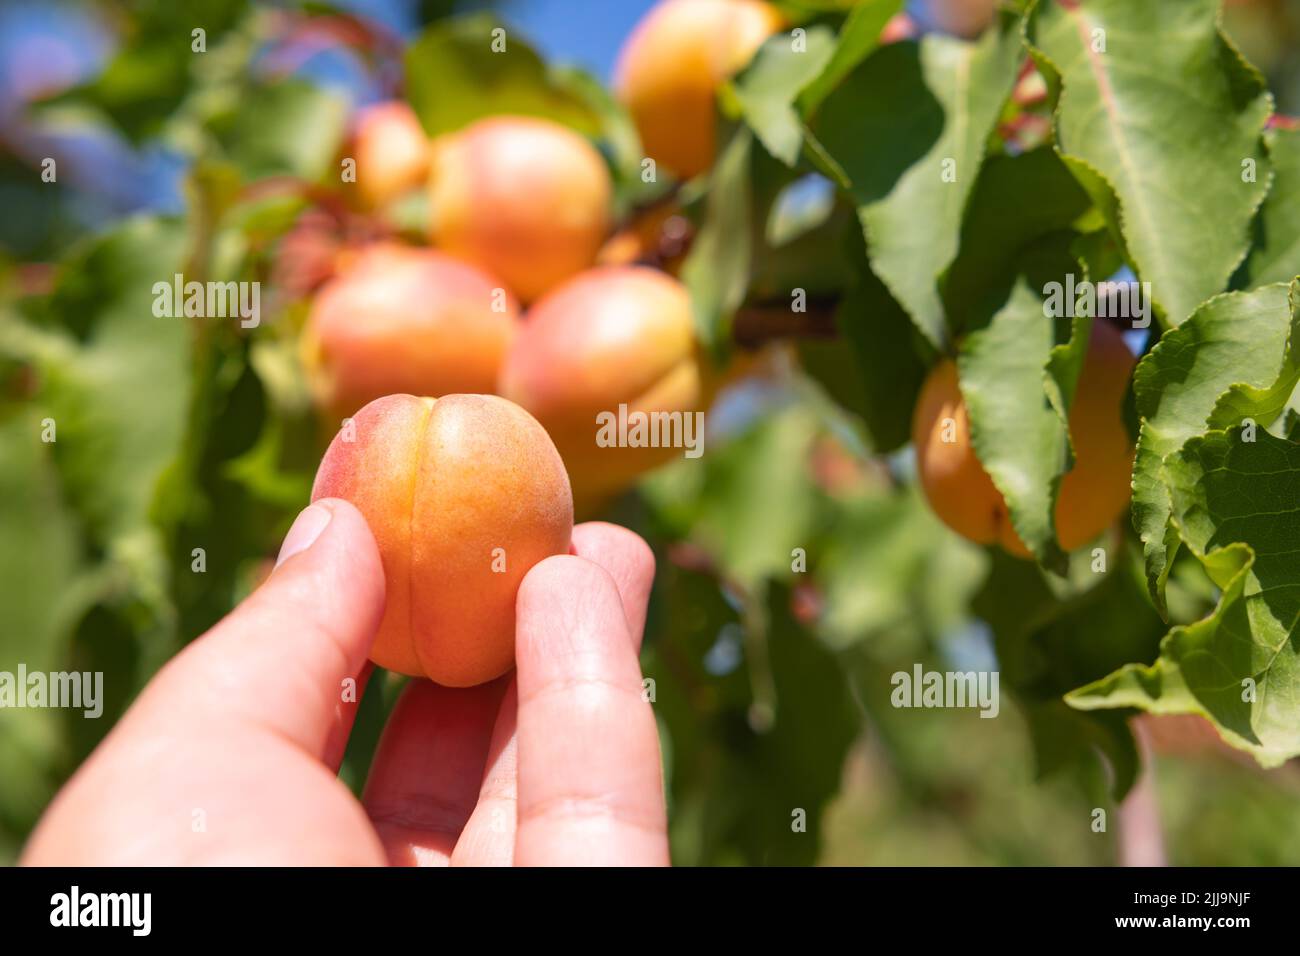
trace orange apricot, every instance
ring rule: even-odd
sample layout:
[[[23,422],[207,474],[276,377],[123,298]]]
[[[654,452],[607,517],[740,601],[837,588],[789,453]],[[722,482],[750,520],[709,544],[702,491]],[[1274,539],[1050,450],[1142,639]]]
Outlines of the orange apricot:
[[[361,250],[345,270],[323,286],[312,304],[302,338],[303,359],[317,404],[330,414],[342,418],[376,397],[401,392],[435,396],[460,392],[493,392],[503,357],[518,325],[519,307],[501,281],[442,252],[379,242]]]
[[[540,118],[494,115],[434,142],[429,183],[431,206],[430,239],[449,253],[499,275],[523,301],[530,301],[593,263],[609,228],[612,186],[608,168],[600,154],[586,139],[564,126]]]
[[[317,471],[311,500],[334,496],[350,501],[364,514],[378,545],[386,578],[386,607],[370,657],[387,669],[454,687],[472,686],[498,677],[512,667],[515,643],[515,595],[526,572],[546,556],[568,553],[573,523],[572,497],[562,462],[542,427],[522,408],[497,396],[455,394],[436,399],[397,394],[377,399],[361,409],[331,443]]]
[[[640,20],[620,51],[615,78],[615,92],[628,109],[639,132],[645,155],[683,180],[701,174],[711,166],[715,155],[716,92],[719,86],[749,61],[763,41],[782,26],[782,17],[775,7],[761,0],[661,0]]]
[[[1070,433],[1075,455],[1075,466],[1063,477],[1054,514],[1058,540],[1065,551],[1075,550],[1093,539],[1115,521],[1129,500],[1134,449],[1121,410],[1135,360],[1120,334],[1111,324],[1097,320],[1092,327],[1089,346],[1070,412]],[[967,407],[960,393],[956,364],[946,359],[933,369],[924,384],[914,411],[912,433],[921,485],[936,515],[954,531],[979,544],[999,543],[1008,552],[1024,558],[1031,555],[1011,524],[1005,501],[977,457],[971,442]]]
[[[356,163],[356,184],[364,204],[370,208],[382,207],[404,194],[422,186],[427,179],[429,163],[429,140],[413,110],[406,102],[393,100],[375,104],[360,110],[351,142],[351,154]]]
[[[641,266],[608,266],[587,270],[533,305],[503,364],[499,392],[529,410],[547,428],[567,466],[580,512],[584,513],[630,486],[641,473],[685,453],[681,447],[633,447],[602,442],[602,427],[625,406],[627,414],[678,413],[684,430],[687,417],[703,409],[705,386],[688,292],[677,280],[661,272]]]

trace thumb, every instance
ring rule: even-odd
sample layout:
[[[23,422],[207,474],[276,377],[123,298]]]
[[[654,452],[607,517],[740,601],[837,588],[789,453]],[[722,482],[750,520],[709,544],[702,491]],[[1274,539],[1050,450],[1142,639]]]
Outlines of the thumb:
[[[141,720],[183,714],[194,721],[239,721],[268,729],[289,739],[320,759],[337,746],[339,726],[352,715],[360,695],[359,679],[384,610],[384,575],[378,549],[363,516],[351,503],[338,499],[321,499],[301,512],[285,539],[274,571],[266,582],[239,607],[170,662],[147,689],[136,709]]]

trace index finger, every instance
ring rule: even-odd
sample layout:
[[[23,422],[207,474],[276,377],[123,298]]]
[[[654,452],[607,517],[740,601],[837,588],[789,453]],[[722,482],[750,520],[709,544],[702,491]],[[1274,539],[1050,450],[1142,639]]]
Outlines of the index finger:
[[[518,825],[515,860],[517,864],[660,865],[668,863],[665,805],[657,727],[647,699],[643,696],[641,674],[617,586],[608,571],[589,561],[572,555],[547,558],[532,569],[521,584],[517,600],[518,768]]]

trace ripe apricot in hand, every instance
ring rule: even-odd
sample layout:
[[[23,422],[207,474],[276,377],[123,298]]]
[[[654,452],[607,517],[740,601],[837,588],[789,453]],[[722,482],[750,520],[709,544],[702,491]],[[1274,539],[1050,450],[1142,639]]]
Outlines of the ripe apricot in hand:
[[[621,50],[614,83],[618,97],[627,107],[639,132],[645,154],[681,179],[690,178],[710,168],[715,154],[715,98],[718,87],[748,62],[764,40],[783,25],[777,8],[759,0],[662,0],[639,22]]]
[[[303,336],[303,357],[317,402],[332,415],[343,418],[375,398],[401,392],[437,396],[456,392],[494,392],[500,366],[518,323],[519,307],[501,281],[472,266],[434,250],[382,243],[366,247],[346,270],[323,286],[312,305]]]
[[[1058,539],[1063,549],[1072,551],[1096,537],[1120,515],[1129,499],[1134,449],[1123,420],[1122,405],[1135,360],[1118,331],[1109,323],[1094,320],[1087,353],[1070,412],[1070,433],[1075,455],[1075,466],[1063,477],[1054,516]],[[959,389],[956,364],[947,359],[932,370],[922,389],[913,417],[913,437],[921,486],[937,516],[954,531],[979,544],[999,543],[1011,554],[1027,558],[1031,554],[1012,526],[1004,499],[977,458],[971,442],[967,408]]]
[[[653,269],[636,266],[609,266],[587,270],[533,305],[503,364],[500,393],[527,408],[547,428],[568,468],[579,510],[584,512],[628,487],[641,473],[683,453],[680,447],[601,447],[598,443],[598,414],[618,415],[620,404],[626,404],[628,413],[680,412],[684,417],[702,409],[704,386],[689,296],[679,281]]]
[[[531,301],[552,287],[592,264],[608,230],[612,187],[608,167],[590,142],[564,126],[542,119],[517,116],[493,116],[435,140],[430,176],[431,238],[437,247],[500,276],[524,301]]]
[[[429,163],[429,140],[411,107],[406,102],[394,100],[375,104],[363,109],[358,115],[351,145],[351,154],[356,163],[356,184],[365,205],[371,208],[382,207],[405,193],[420,187],[427,179]]]
[[[496,396],[456,394],[435,399],[402,394],[383,397],[363,407],[336,437],[320,463],[311,498],[346,498],[363,513],[378,544],[386,579],[386,608],[370,657],[384,668],[456,688],[493,680],[511,668],[514,654],[515,595],[525,573],[544,557],[569,551],[573,520],[572,499],[563,464],[542,427],[519,406]]]

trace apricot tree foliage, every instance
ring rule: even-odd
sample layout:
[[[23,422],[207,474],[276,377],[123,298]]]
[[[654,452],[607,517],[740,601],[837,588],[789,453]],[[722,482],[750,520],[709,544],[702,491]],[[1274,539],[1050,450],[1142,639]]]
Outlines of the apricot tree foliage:
[[[957,355],[976,450],[1006,500],[1015,528],[1048,570],[1074,574],[1055,539],[1051,510],[1072,460],[1066,425],[1088,330],[1088,315],[1045,320],[1044,295],[1055,279],[1105,281],[1124,268],[1149,289],[1155,320],[1147,330],[1137,314],[1120,317],[1146,354],[1135,373],[1133,426],[1138,437],[1131,545],[1110,541],[1110,576],[1130,574],[1125,548],[1142,549],[1150,598],[1169,624],[1153,661],[1152,627],[1164,631],[1137,588],[1095,584],[1070,598],[1078,642],[1103,640],[1078,622],[1118,614],[1122,597],[1137,623],[1130,644],[1087,666],[1071,648],[1056,660],[1045,638],[1034,651],[1055,675],[1050,693],[1087,712],[1129,707],[1208,716],[1227,740],[1272,765],[1300,751],[1295,635],[1300,587],[1291,518],[1300,506],[1293,395],[1299,375],[1291,349],[1300,296],[1295,154],[1300,136],[1285,124],[1272,124],[1273,100],[1261,75],[1221,31],[1217,2],[1030,2],[972,43],[938,36],[871,48],[886,3],[859,6],[834,35],[808,36],[819,71],[789,52],[789,38],[773,37],[736,85],[742,119],[781,162],[822,171],[852,200],[865,240],[865,255],[835,321],[858,356],[858,398],[878,448],[892,447],[901,437],[895,428],[870,426],[905,414],[917,376],[900,369],[900,312],[910,319],[921,364],[933,350]],[[1184,621],[1171,614],[1165,588],[1181,550],[1197,562],[1217,588],[1210,613]],[[992,615],[1004,647],[1016,631],[1036,629],[1029,606]],[[1021,96],[1026,56],[1043,80],[1041,105]],[[1026,111],[1043,121],[1026,143]]]
[[[299,331],[339,257],[364,241],[426,238],[430,209],[423,189],[374,217],[351,200],[345,169],[349,106],[337,93],[292,74],[292,44],[332,38],[372,67],[387,96],[406,100],[430,139],[502,114],[549,119],[595,144],[610,172],[613,226],[672,221],[674,252],[643,248],[641,263],[677,273],[690,294],[695,336],[722,383],[748,382],[715,409],[703,456],[668,463],[606,512],[651,540],[660,566],[642,660],[664,739],[678,860],[811,863],[852,742],[869,726],[912,793],[930,792],[931,715],[890,708],[890,673],[949,660],[962,636],[985,630],[1042,772],[1069,771],[1084,781],[1089,808],[1125,795],[1141,769],[1130,723],[1139,711],[1203,715],[1228,744],[1271,766],[1300,753],[1300,407],[1295,333],[1300,312],[1300,130],[1276,114],[1269,86],[1223,31],[1218,0],[1009,0],[977,39],[890,30],[903,0],[780,2],[783,25],[716,91],[713,166],[685,183],[648,160],[632,115],[595,76],[545,59],[512,25],[489,14],[436,18],[407,44],[325,4],[305,13],[223,4],[201,57],[168,46],[193,25],[163,4],[97,78],[41,108],[78,107],[135,140],[162,134],[187,160],[182,210],[117,222],[60,253],[51,273],[20,268],[0,286],[0,536],[0,652],[34,670],[84,666],[113,675],[103,722],[70,728],[52,711],[0,711],[0,856],[20,839],[50,795],[161,663],[251,589],[290,518],[309,498],[322,428],[300,360]],[[1117,322],[1139,358],[1123,411],[1135,446],[1132,507],[1105,534],[1072,553],[1060,547],[1054,515],[1075,455],[1069,429],[1092,327]],[[974,448],[1031,560],[967,543],[936,519],[919,488],[909,447],[913,409],[928,372],[945,359],[956,362]],[[149,289],[179,273],[198,281],[263,282],[263,322],[155,318]],[[393,693],[380,681],[360,712],[343,776],[359,787]],[[975,754],[998,720],[952,731]],[[806,810],[806,830],[791,830],[792,809]]]

